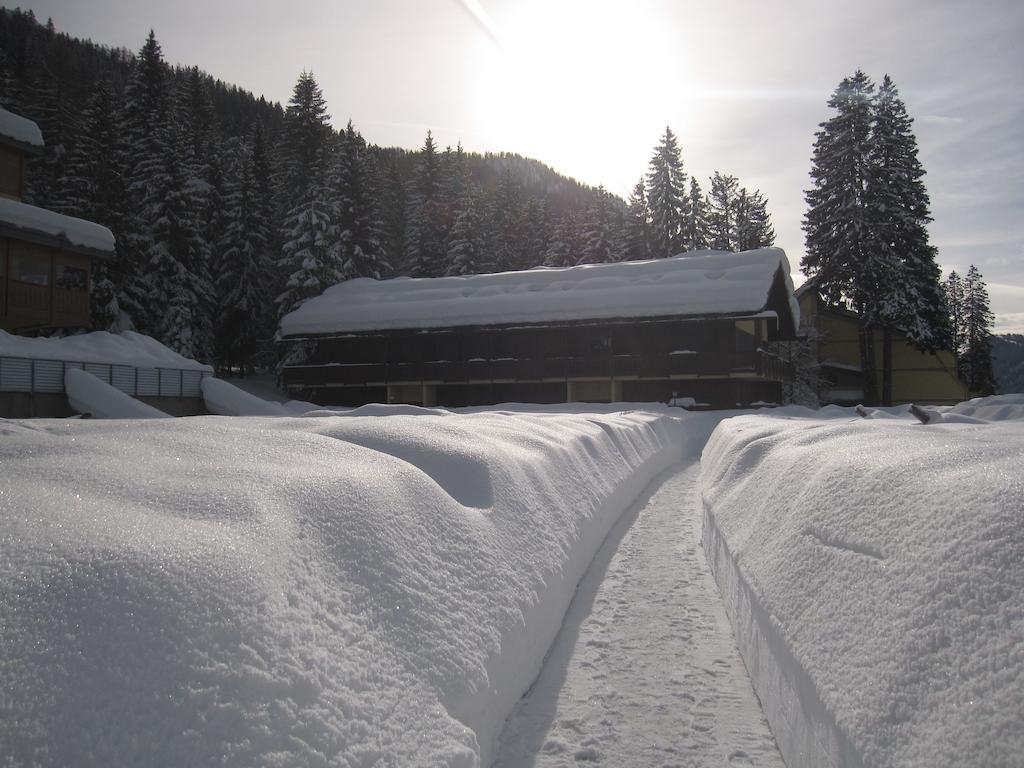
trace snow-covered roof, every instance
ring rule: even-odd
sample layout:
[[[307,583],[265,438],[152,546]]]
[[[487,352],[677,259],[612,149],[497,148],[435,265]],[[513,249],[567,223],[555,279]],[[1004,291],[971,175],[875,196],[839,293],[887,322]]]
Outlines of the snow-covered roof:
[[[109,229],[101,225],[9,199],[0,198],[0,229],[6,235],[40,241],[49,245],[96,254],[113,254],[115,247],[114,237]]]
[[[655,260],[583,265],[565,268],[537,268],[517,272],[441,278],[397,278],[384,281],[362,278],[337,284],[283,318],[281,328],[284,336],[381,330],[443,328],[447,327],[670,316],[746,315],[765,311],[776,275],[781,270],[795,325],[799,316],[787,259],[782,248],[766,248],[739,253],[704,251]]]
[[[178,354],[151,337],[130,331],[115,334],[103,331],[59,338],[40,337],[36,338],[19,336],[0,331],[0,356],[121,365],[143,368],[161,368],[205,371],[212,373],[212,367]]]
[[[17,143],[40,149],[44,147],[44,143],[41,132],[37,124],[31,120],[0,108],[0,138]]]

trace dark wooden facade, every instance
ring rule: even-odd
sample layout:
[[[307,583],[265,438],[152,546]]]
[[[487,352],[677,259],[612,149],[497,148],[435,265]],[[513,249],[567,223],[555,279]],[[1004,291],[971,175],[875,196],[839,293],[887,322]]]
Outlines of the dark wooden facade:
[[[109,254],[75,246],[58,237],[26,228],[18,221],[6,221],[0,215],[0,329],[18,333],[35,333],[54,328],[87,328],[91,326],[89,299],[91,263],[93,258],[107,258]],[[29,156],[40,153],[39,149],[0,134],[0,197],[20,202],[23,191],[25,167]]]
[[[733,407],[760,402],[779,402],[786,367],[760,350],[765,342],[779,338],[778,319],[772,312],[749,317],[661,318],[507,326],[464,327],[423,331],[407,330],[316,337],[314,350],[305,364],[285,367],[284,382],[292,396],[321,404],[348,405],[383,402],[456,407],[511,402],[553,403],[566,402],[650,402],[689,397],[710,407]]]

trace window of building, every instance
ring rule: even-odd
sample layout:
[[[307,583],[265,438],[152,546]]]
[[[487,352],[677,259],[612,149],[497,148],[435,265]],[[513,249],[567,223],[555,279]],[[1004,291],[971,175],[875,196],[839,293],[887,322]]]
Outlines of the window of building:
[[[57,272],[55,280],[55,286],[61,289],[75,291],[87,291],[88,287],[88,278],[87,271],[80,267],[65,264],[59,266]]]
[[[736,332],[735,337],[735,351],[738,353],[753,353],[756,348],[756,329],[754,320],[740,320],[735,323]]]
[[[10,249],[10,278],[14,281],[36,285],[45,286],[49,284],[50,264],[50,258],[46,249],[25,243],[12,241]]]

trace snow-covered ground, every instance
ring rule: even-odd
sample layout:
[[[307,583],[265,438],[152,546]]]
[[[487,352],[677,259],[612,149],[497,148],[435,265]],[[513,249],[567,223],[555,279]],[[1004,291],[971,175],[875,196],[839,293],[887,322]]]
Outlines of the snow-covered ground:
[[[1024,472],[1024,395],[979,400],[934,412],[939,419],[927,424],[881,411],[866,419],[836,408],[822,414],[742,416],[722,422],[703,453],[704,542],[760,699],[788,766],[1020,766],[1024,760]]]
[[[222,417],[119,421],[0,421],[0,754],[17,765],[464,766],[487,764],[505,718],[536,675],[579,580],[611,526],[652,478],[680,460],[686,438],[680,421],[664,414],[432,413],[413,415],[241,419]]]
[[[203,395],[239,418],[0,421],[0,756],[13,765],[447,766],[561,764],[600,760],[607,765],[778,764],[743,669],[749,672],[784,758],[792,766],[1019,765],[1024,749],[1024,480],[1024,395],[993,398],[923,412],[927,425],[896,410],[790,409],[723,420],[726,414],[691,414],[661,406],[507,406],[451,412],[407,406],[368,406],[339,413],[298,403],[269,404],[208,378]],[[105,409],[125,406],[76,372],[73,386]],[[706,557],[725,602],[719,606],[697,539],[702,514]],[[535,678],[536,683],[496,748],[505,720]],[[737,661],[726,613],[746,664]],[[693,462],[704,447],[699,483]]]

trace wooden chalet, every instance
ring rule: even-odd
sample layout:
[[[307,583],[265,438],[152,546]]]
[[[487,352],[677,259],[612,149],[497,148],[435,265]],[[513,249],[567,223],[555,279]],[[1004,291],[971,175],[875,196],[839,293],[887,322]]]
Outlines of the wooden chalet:
[[[459,277],[349,281],[335,286],[282,319],[282,341],[307,351],[305,362],[284,367],[284,382],[291,396],[326,405],[359,405],[373,402],[455,407],[513,402],[547,403],[680,400],[716,408],[779,402],[787,365],[762,349],[767,341],[793,339],[799,318],[788,263],[781,249],[769,248],[742,253],[704,252],[665,259]]]
[[[105,227],[34,206],[22,202],[25,170],[28,158],[42,153],[43,143],[38,127],[31,121],[0,108],[0,329],[17,333],[35,334],[56,328],[90,328],[89,290],[92,259],[111,258],[114,251],[114,237]]]
[[[820,373],[819,400],[821,404],[856,405],[863,401],[863,375],[861,367],[859,328],[859,315],[844,306],[830,305],[823,300],[812,282],[807,282],[796,292],[805,329],[815,330],[810,336]],[[952,405],[968,399],[972,396],[958,375],[955,357],[951,351],[923,352],[914,347],[900,329],[892,329],[892,386],[893,404],[922,403],[941,405]],[[882,391],[882,333],[875,333],[877,369],[876,392]]]

